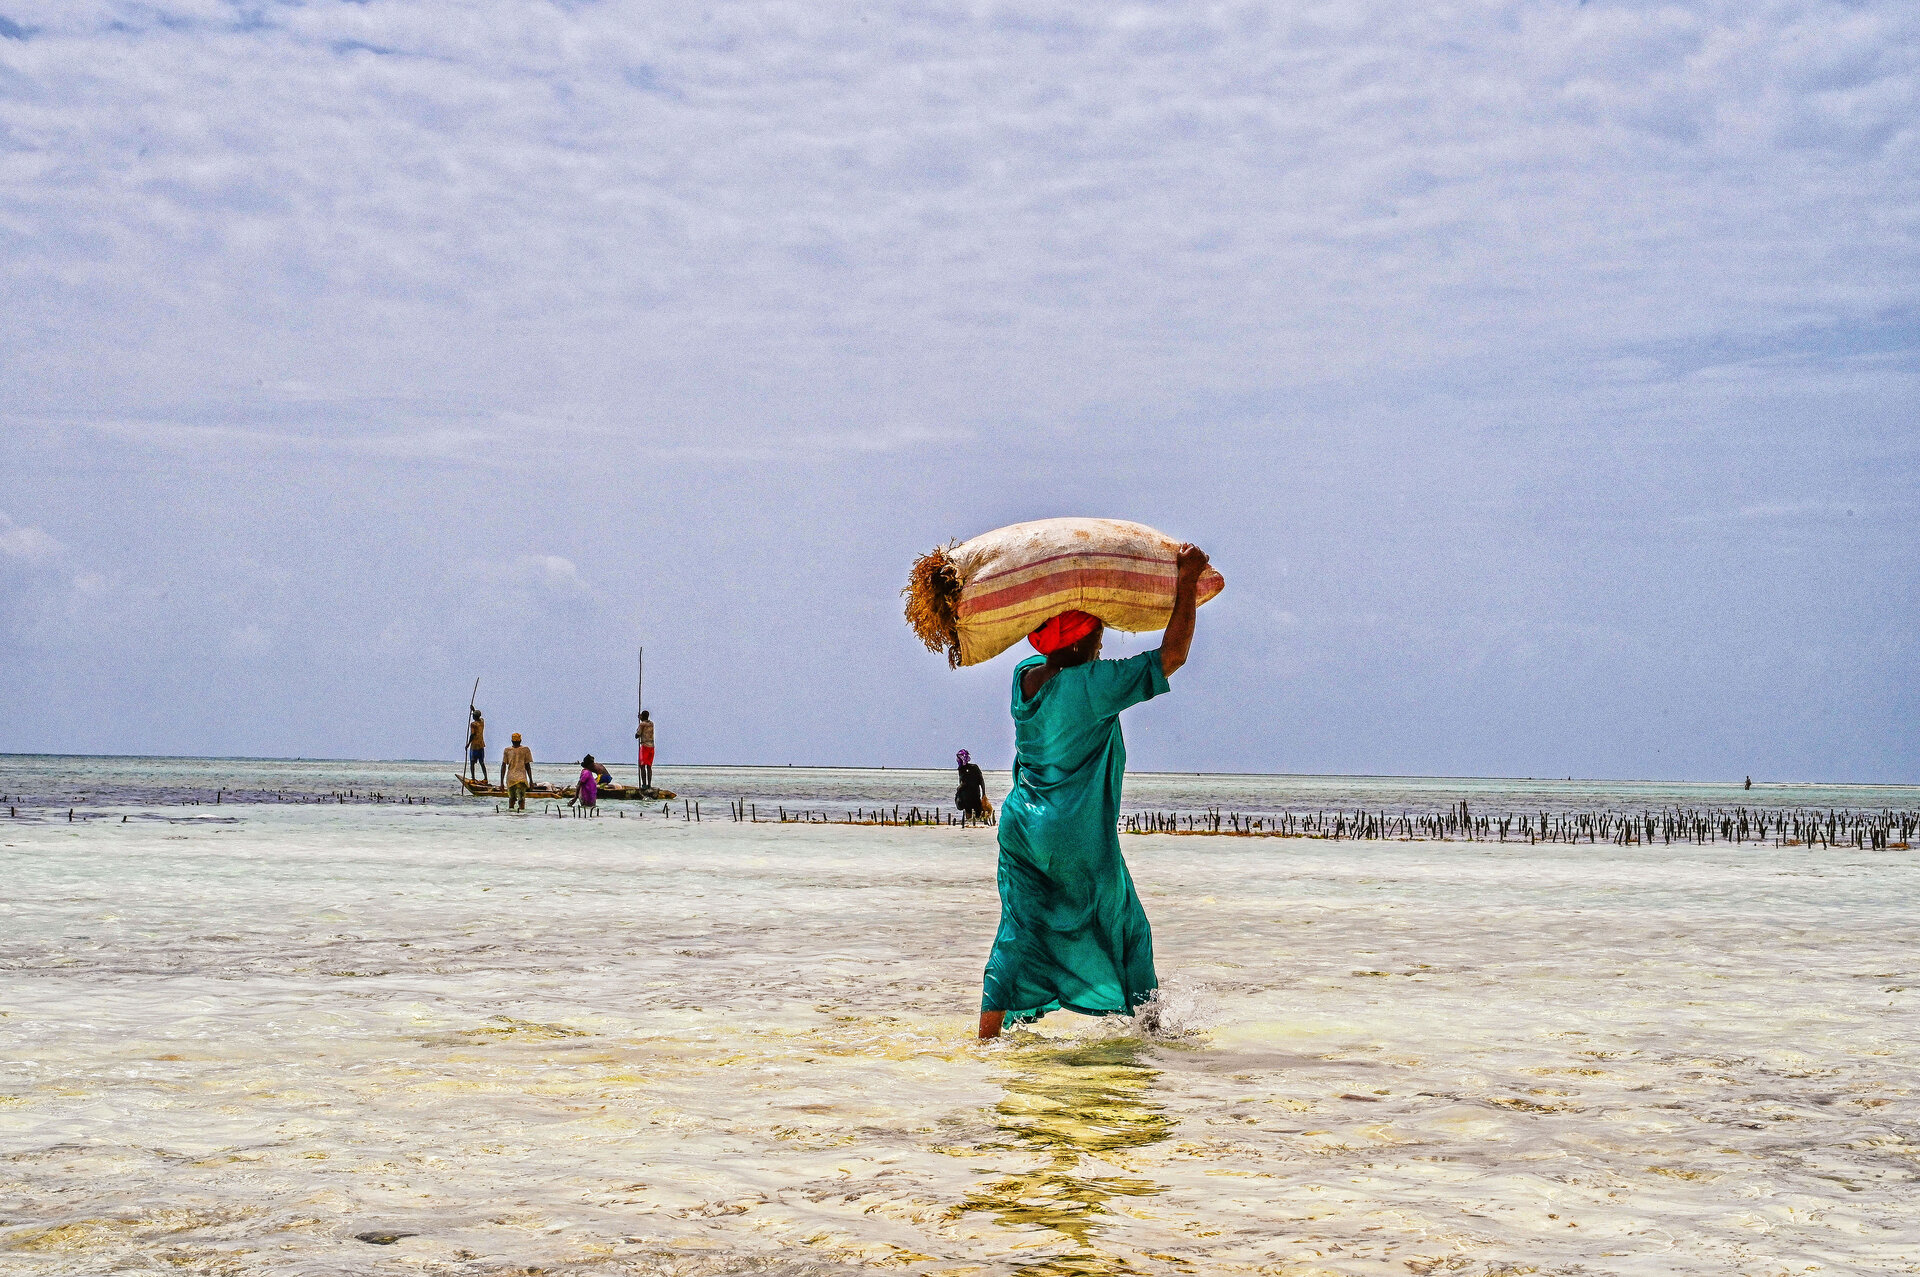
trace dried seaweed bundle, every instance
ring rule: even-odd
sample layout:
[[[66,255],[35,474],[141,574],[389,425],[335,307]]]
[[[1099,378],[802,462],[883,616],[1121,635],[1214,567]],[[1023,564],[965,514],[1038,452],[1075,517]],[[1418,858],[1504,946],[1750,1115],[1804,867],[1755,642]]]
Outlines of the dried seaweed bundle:
[[[949,552],[958,542],[951,542],[918,557],[913,564],[908,585],[901,592],[906,599],[905,614],[908,625],[931,652],[946,652],[949,668],[958,668],[960,661],[958,607],[963,584]]]

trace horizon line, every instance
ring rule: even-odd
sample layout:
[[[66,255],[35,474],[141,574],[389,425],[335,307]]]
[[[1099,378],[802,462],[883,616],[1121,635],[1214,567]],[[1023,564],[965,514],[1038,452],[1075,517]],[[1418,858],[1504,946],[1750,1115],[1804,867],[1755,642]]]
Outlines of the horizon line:
[[[1650,777],[1528,777],[1493,775],[1382,773],[1304,773],[1241,771],[1168,771],[1128,769],[1129,776],[1235,777],[1311,780],[1485,781],[1548,784],[1742,785],[1747,777],[1725,780],[1687,780]],[[0,751],[0,760],[26,758],[206,762],[331,763],[434,765],[450,764],[458,770],[462,761],[441,759],[227,755],[113,754]],[[670,766],[691,769],[880,771],[946,773],[946,767],[895,766],[882,764],[786,763],[722,763],[682,762]],[[1915,788],[1920,782],[1911,781],[1754,780],[1753,788],[1812,786],[1828,788]],[[564,763],[537,764],[547,766],[568,766]],[[1005,767],[982,770],[1006,772]],[[609,761],[609,767],[626,765]]]

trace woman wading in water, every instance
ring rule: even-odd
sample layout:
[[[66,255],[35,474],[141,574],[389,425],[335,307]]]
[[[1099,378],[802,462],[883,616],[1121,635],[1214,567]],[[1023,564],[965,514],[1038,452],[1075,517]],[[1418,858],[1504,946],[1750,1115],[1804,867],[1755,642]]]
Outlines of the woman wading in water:
[[[1002,905],[1001,921],[985,971],[979,1037],[996,1038],[1006,1021],[1023,1022],[1063,1008],[1090,1015],[1131,1014],[1157,990],[1150,929],[1121,853],[1117,827],[1126,753],[1118,717],[1122,710],[1168,691],[1168,679],[1187,659],[1195,623],[1197,583],[1209,557],[1187,543],[1178,550],[1176,599],[1159,649],[1119,661],[1098,660],[1104,629],[1099,619],[1075,610],[1056,616],[1028,637],[1039,654],[1016,667],[1011,697],[1017,744],[1012,788],[1000,806],[998,886]]]
[[[986,797],[984,776],[980,767],[971,761],[969,750],[962,749],[957,752],[956,758],[959,782],[955,798],[956,806],[967,818],[984,820],[991,816],[991,807]]]

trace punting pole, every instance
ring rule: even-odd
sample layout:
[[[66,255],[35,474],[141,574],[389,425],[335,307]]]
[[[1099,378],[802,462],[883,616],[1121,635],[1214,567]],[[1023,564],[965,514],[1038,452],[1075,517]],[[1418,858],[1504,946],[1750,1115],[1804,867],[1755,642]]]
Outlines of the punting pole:
[[[480,679],[477,675],[470,697],[470,715],[464,727],[463,742],[460,753],[463,774],[470,776],[471,763],[469,746],[472,720],[471,716],[477,702],[477,689]]]
[[[643,691],[644,677],[644,645],[638,648],[636,695],[636,716],[644,709]],[[643,747],[640,739],[638,725],[636,731],[636,788],[640,783],[644,773],[640,768],[640,751]]]

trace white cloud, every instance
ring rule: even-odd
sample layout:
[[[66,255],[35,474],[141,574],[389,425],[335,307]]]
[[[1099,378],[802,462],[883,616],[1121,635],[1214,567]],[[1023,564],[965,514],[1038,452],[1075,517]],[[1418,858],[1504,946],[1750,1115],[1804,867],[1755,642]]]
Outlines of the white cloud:
[[[258,623],[249,622],[228,632],[223,647],[230,654],[240,656],[259,656],[271,651],[274,645],[273,635]]]
[[[1907,3],[1659,6],[1509,1],[1448,8],[1353,2],[1278,13],[1269,6],[719,5],[696,16],[681,5],[333,4],[257,9],[217,3],[7,0],[30,40],[6,42],[4,261],[8,344],[47,366],[42,400],[71,400],[110,367],[123,395],[384,396],[404,387],[491,411],[538,411],[554,389],[686,445],[713,446],[712,432],[807,436],[911,398],[933,420],[1049,419],[1097,396],[1156,402],[1475,356],[1632,358],[1654,342],[1787,341],[1794,331],[1911,306],[1920,227],[1895,213],[1920,197],[1920,19]],[[471,441],[426,425],[427,451],[454,456]],[[309,446],[295,437],[249,434],[239,443]]]
[[[43,563],[58,554],[63,548],[57,540],[38,527],[17,524],[6,514],[0,512],[0,555],[31,564]]]
[[[468,570],[483,584],[494,588],[542,594],[560,598],[586,597],[592,594],[572,560],[562,556],[522,554],[504,562],[476,565]]]
[[[229,426],[112,416],[90,418],[65,416],[38,421],[43,426],[96,434],[115,441],[181,451],[256,456],[277,453],[324,454],[380,460],[483,460],[503,447],[499,431],[471,428],[452,428],[416,422],[408,429],[368,428],[354,424],[307,430],[249,426]]]

